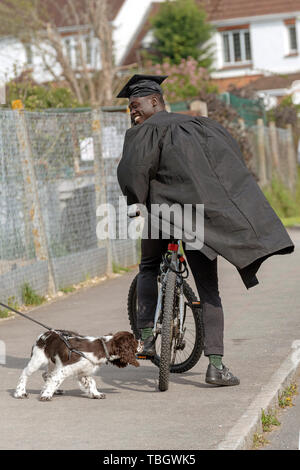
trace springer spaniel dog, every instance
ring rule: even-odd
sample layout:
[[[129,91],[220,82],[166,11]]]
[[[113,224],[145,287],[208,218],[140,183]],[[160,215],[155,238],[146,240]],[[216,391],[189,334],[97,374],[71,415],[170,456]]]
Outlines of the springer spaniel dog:
[[[45,384],[41,392],[40,397],[40,401],[48,401],[52,399],[53,395],[62,393],[58,388],[67,377],[73,376],[77,377],[79,387],[87,397],[97,399],[105,398],[105,395],[97,390],[96,383],[92,376],[96,371],[100,365],[110,363],[120,368],[123,368],[130,364],[138,368],[139,364],[136,358],[136,354],[139,348],[139,344],[132,333],[122,331],[115,334],[99,337],[82,336],[70,331],[62,330],[51,330],[39,336],[32,349],[31,358],[27,366],[23,371],[20,377],[14,396],[16,398],[27,398],[26,386],[28,378],[33,373],[43,366],[48,365],[48,371],[43,374]]]

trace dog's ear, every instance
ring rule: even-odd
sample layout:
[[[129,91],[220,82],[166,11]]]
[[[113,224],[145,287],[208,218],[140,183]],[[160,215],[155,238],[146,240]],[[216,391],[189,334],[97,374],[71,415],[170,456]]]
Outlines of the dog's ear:
[[[129,364],[126,362],[124,362],[119,358],[115,359],[114,358],[111,362],[111,364],[116,366],[120,368],[124,368]]]
[[[139,368],[139,364],[136,358],[137,344],[138,344],[133,334],[128,332],[121,332],[116,334],[112,340],[112,354],[119,356],[119,359],[113,362],[114,365],[121,368],[125,367],[129,364]]]

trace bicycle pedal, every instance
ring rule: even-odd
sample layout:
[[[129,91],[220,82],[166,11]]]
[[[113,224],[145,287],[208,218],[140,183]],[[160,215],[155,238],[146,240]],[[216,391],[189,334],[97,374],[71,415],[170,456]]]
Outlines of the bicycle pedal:
[[[181,343],[176,346],[176,350],[184,350],[186,345],[186,343],[187,342],[183,341]]]
[[[193,309],[194,308],[200,308],[202,307],[202,303],[199,301],[192,301],[191,304],[187,304]]]
[[[149,360],[150,358],[149,356],[137,354],[136,357],[138,360]]]

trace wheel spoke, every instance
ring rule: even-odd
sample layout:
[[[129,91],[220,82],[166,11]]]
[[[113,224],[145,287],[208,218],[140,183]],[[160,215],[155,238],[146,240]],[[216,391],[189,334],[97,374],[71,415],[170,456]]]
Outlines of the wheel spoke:
[[[199,315],[199,309],[196,313],[187,305],[183,328],[185,331],[183,337],[184,345],[182,349],[180,348],[176,349],[175,344],[180,347],[180,341],[173,339],[169,358],[171,361],[170,368],[171,372],[183,372],[188,370],[196,364],[202,354],[203,346],[203,329],[201,317]],[[137,306],[136,283],[137,278],[135,278],[130,289],[128,299],[128,313],[131,326],[133,331],[138,338],[139,336],[139,331],[137,328]],[[161,348],[161,331],[162,325],[158,324],[160,331],[157,335],[156,344],[156,356],[151,360],[158,368],[160,364]],[[197,300],[192,290],[184,280],[184,294],[185,300],[190,306],[193,301]],[[178,311],[180,305],[176,299],[175,307]],[[175,328],[178,329],[178,324],[176,323]]]

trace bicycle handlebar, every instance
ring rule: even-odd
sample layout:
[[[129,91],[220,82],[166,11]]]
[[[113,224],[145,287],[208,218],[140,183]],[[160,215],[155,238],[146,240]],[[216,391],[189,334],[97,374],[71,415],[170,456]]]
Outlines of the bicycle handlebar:
[[[140,211],[136,211],[134,214],[130,214],[130,213],[127,214],[129,218],[133,218],[141,216],[140,215]]]
[[[128,207],[127,215],[129,218],[133,218],[138,217],[142,214],[141,213],[136,204],[134,204]]]

